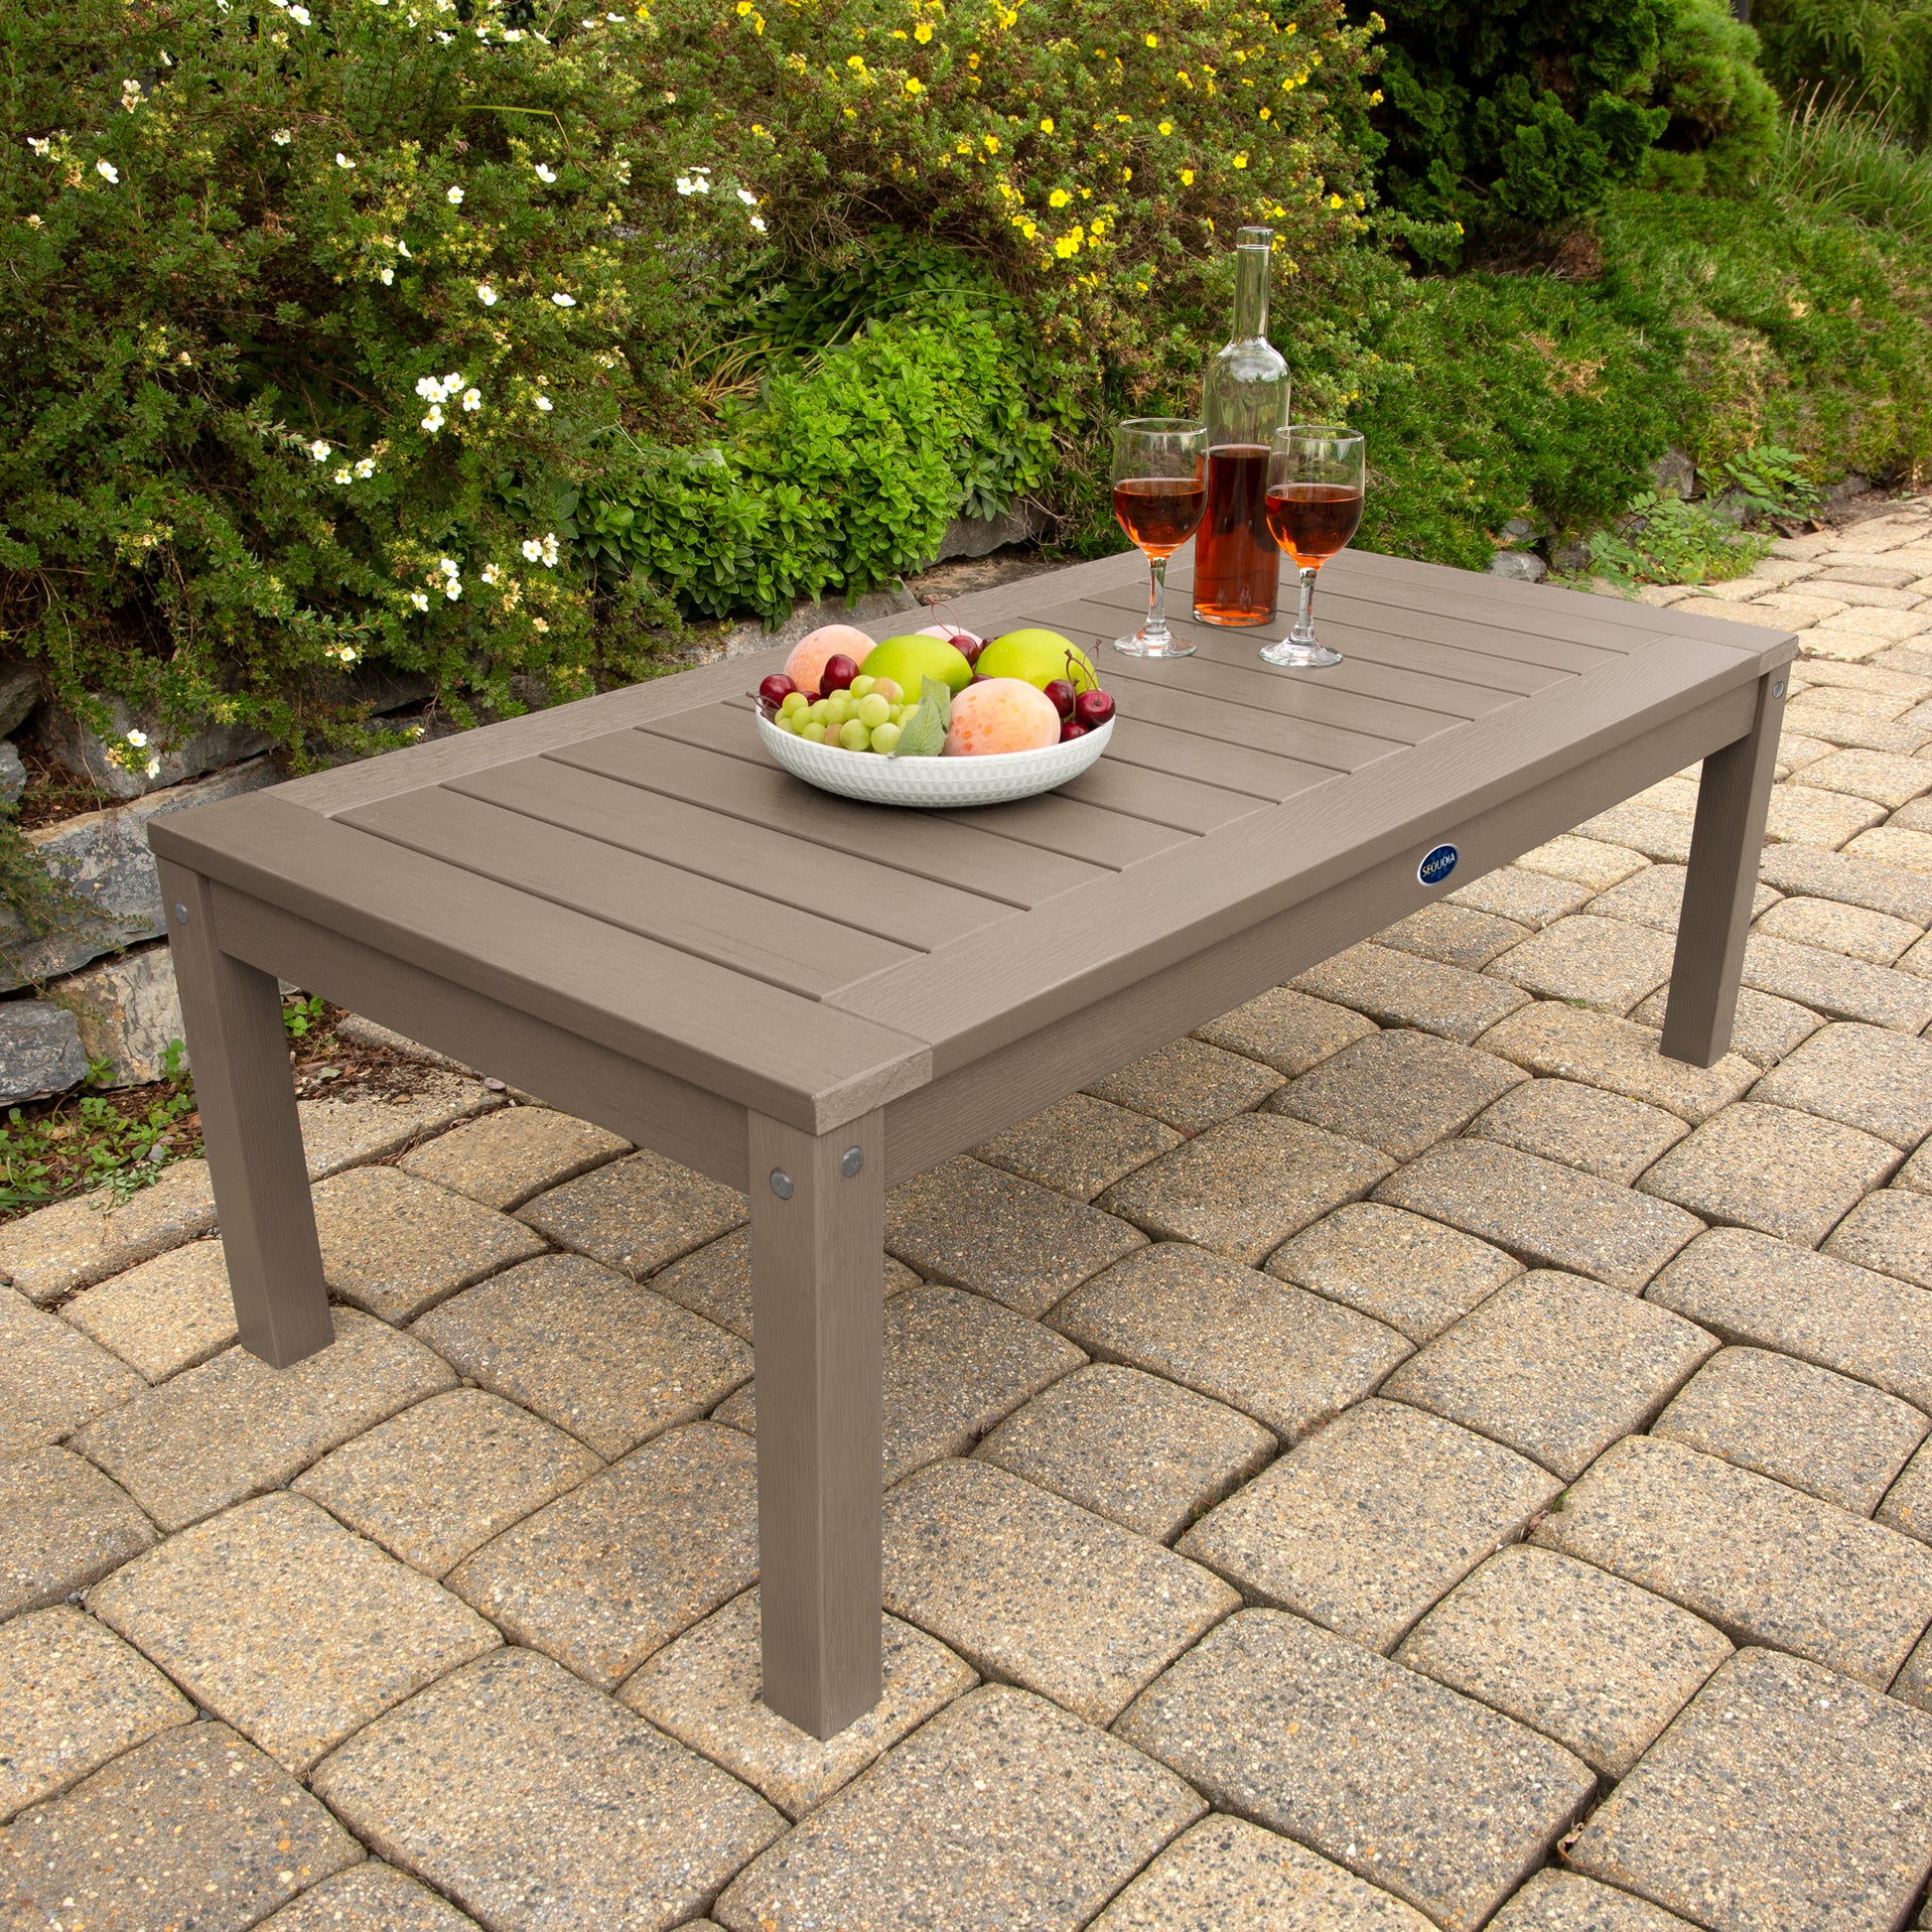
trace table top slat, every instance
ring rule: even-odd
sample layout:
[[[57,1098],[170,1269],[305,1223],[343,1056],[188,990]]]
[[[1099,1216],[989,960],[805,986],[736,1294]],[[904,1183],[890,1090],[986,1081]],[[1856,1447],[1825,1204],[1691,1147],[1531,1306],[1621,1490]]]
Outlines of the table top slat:
[[[638,730],[592,740],[548,754],[555,759],[686,800],[712,812],[741,819],[838,850],[873,857],[896,870],[1029,908],[1082,884],[1112,876],[1101,868],[950,821],[949,816],[875,806],[813,790],[759,755],[759,762]],[[749,718],[738,727],[750,736]]]
[[[268,792],[244,795],[151,821],[150,838],[157,853],[240,892],[808,1132],[826,1131],[928,1081],[930,1050],[901,1031],[786,991],[409,850]]]
[[[1117,718],[1106,756],[1094,771],[1127,765],[1140,773],[1170,775],[1214,783],[1261,801],[1277,803],[1338,775],[1344,766],[1277,756],[1222,739],[1122,714]]]
[[[870,858],[802,840],[547,758],[524,759],[448,781],[449,788],[725,883],[744,883],[770,899],[811,910],[836,905],[841,922],[923,951],[1017,911],[1011,904],[912,875]]]
[[[1125,763],[1115,755],[1126,721],[1119,722],[1109,741],[1109,754],[1074,780],[1059,788],[1059,796],[1186,833],[1203,834],[1265,807],[1265,799],[1165,769]]]
[[[916,950],[790,905],[456,791],[441,787],[357,808],[337,820],[483,878],[814,1000],[890,965],[918,956]]]

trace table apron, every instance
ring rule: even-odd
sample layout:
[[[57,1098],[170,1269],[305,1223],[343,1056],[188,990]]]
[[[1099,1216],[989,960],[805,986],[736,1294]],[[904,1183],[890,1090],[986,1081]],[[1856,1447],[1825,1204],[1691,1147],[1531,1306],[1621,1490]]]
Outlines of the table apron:
[[[1240,932],[1078,1009],[889,1103],[886,1112],[889,1185],[918,1174],[1373,934],[1600,811],[1749,733],[1758,686],[1753,681],[1466,819],[1444,824],[1410,850],[1345,879]],[[1417,868],[1424,853],[1441,841],[1455,844],[1460,855],[1453,879],[1434,888],[1421,884]]]

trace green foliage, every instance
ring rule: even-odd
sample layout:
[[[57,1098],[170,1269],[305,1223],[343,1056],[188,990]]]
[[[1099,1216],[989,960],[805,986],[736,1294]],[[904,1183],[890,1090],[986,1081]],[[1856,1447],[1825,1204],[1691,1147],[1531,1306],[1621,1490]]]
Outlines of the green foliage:
[[[1639,583],[1699,584],[1722,581],[1746,574],[1768,551],[1769,537],[1740,530],[1700,502],[1687,502],[1672,494],[1644,490],[1630,500],[1628,520],[1619,528],[1593,531],[1587,544],[1592,571],[1629,592]]]
[[[1921,149],[1932,143],[1932,0],[1759,0],[1752,14],[1762,44],[1765,69],[1790,98],[1821,92],[1825,98],[1879,116],[1898,137]]]
[[[967,307],[915,299],[898,319],[866,323],[862,334],[811,358],[812,367],[779,364],[767,373],[756,404],[727,410],[723,446],[696,452],[661,447],[637,450],[627,488],[595,485],[575,515],[580,538],[602,568],[621,574],[636,567],[692,608],[715,617],[750,608],[777,621],[799,598],[815,598],[834,585],[853,597],[931,561],[954,514],[1002,510],[1045,478],[1048,426],[1032,412],[1012,344],[1021,327],[1013,309],[982,297]]]
[[[1838,213],[1923,239],[1932,236],[1932,156],[1903,144],[1872,119],[1841,101],[1814,92],[1781,126],[1779,142],[1767,178],[1771,189],[1791,202],[1827,213]]]
[[[0,1214],[13,1213],[100,1187],[103,1207],[115,1206],[155,1180],[168,1163],[201,1154],[201,1139],[190,1124],[196,1106],[192,1083],[180,1069],[179,1044],[172,1044],[163,1086],[137,1095],[84,1094],[41,1110],[10,1109],[0,1132]]]
[[[1817,506],[1823,493],[1803,468],[1803,460],[1797,453],[1774,445],[1746,451],[1727,459],[1719,466],[1719,474],[1747,517],[1805,514]]]
[[[1382,189],[1397,207],[1414,215],[1474,230],[1547,229],[1569,224],[1598,206],[1610,185],[1647,174],[1685,188],[1739,185],[1769,148],[1775,98],[1754,66],[1754,38],[1713,0],[1387,0],[1386,103],[1375,124],[1389,144]]]
[[[291,1040],[300,1041],[326,1023],[326,1004],[318,997],[298,995],[285,998],[283,1005],[285,1031]]]

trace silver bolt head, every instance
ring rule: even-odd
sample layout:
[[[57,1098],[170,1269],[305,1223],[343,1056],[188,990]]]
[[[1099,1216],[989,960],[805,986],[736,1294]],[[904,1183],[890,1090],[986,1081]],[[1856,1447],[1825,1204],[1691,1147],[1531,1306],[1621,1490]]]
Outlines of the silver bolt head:
[[[842,1156],[840,1164],[840,1173],[849,1178],[859,1173],[864,1167],[864,1150],[857,1145],[847,1149]]]
[[[788,1199],[792,1197],[794,1190],[792,1178],[784,1170],[774,1168],[769,1173],[769,1185],[774,1195],[780,1199]]]
[[[174,910],[177,921],[184,924],[190,922],[190,914],[188,905],[182,901],[176,901]]]

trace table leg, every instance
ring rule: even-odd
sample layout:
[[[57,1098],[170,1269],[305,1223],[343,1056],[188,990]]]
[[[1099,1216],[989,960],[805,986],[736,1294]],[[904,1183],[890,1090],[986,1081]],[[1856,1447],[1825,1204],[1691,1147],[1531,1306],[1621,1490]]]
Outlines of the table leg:
[[[763,1700],[772,1710],[817,1737],[828,1737],[871,1710],[881,1695],[883,1342],[881,1261],[884,1227],[883,1116],[876,1114],[818,1138],[753,1113],[750,1117],[753,1278],[759,1413],[758,1453]]]
[[[241,1343],[272,1366],[287,1367],[329,1345],[334,1335],[289,1063],[288,1042],[276,978],[220,951],[213,926],[211,894],[206,878],[163,860],[159,870],[189,1053]]]
[[[1705,759],[1662,1040],[1665,1055],[1701,1066],[1713,1065],[1729,1047],[1788,680],[1788,669],[1781,668],[1760,678],[1751,732]]]

